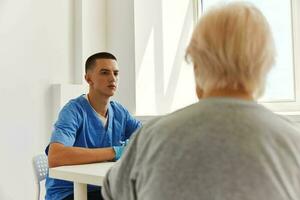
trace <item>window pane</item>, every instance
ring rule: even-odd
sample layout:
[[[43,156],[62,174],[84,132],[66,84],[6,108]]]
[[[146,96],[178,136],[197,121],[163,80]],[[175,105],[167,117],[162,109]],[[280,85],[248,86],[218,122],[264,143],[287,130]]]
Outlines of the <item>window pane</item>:
[[[259,100],[264,101],[292,101],[295,99],[294,88],[294,79],[293,56],[292,29],[291,4],[290,0],[281,1],[281,0],[263,1],[259,0],[249,0],[261,10],[266,17],[271,27],[273,34],[275,42],[277,52],[276,63],[270,73],[268,77],[266,88],[264,96]],[[231,2],[235,0],[222,1],[218,0],[203,0],[203,7],[204,11],[210,7],[214,5],[226,2]]]

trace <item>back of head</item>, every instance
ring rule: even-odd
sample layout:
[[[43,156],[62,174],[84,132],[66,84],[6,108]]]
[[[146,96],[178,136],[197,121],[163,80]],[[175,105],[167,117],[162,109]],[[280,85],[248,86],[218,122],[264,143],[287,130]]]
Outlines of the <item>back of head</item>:
[[[87,73],[88,70],[93,69],[93,67],[97,59],[111,59],[117,61],[116,57],[112,54],[107,52],[101,52],[94,54],[89,57],[86,61],[85,66],[85,72]]]
[[[266,76],[274,62],[275,49],[273,39],[269,25],[267,21],[261,12],[251,4],[241,3],[231,3],[213,8],[207,12],[202,16],[194,31],[189,45],[187,51],[187,56],[189,56],[194,64],[197,85],[204,90],[221,89],[227,89],[236,90],[241,89],[250,93],[257,97],[263,93]]]

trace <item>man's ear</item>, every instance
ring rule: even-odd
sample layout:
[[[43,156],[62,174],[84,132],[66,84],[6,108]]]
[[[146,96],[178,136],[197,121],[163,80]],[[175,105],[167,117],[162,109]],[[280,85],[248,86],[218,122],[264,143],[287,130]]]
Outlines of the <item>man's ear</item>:
[[[94,84],[93,83],[91,79],[91,76],[88,72],[86,75],[85,73],[85,78],[86,82],[90,85]]]

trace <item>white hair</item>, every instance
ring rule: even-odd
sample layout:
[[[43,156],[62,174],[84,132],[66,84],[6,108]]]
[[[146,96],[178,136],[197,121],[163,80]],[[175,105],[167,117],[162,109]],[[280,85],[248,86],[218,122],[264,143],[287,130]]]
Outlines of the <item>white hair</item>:
[[[189,45],[186,54],[193,62],[196,82],[201,89],[209,91],[213,89],[231,89],[233,90],[242,89],[253,94],[255,97],[259,97],[264,91],[266,76],[274,62],[275,52],[274,42],[268,22],[261,12],[251,4],[238,2],[240,3],[231,3],[216,7],[210,10],[202,16],[194,31]]]

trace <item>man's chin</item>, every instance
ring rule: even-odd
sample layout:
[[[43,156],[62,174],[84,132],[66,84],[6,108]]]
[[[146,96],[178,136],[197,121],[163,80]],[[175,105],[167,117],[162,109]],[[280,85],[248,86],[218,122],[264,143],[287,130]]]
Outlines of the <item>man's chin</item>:
[[[99,91],[99,94],[101,94],[101,96],[111,97],[115,95],[116,91],[114,90],[107,90],[105,91]]]
[[[115,95],[115,92],[110,92],[106,94],[108,95],[107,96],[111,97]]]

